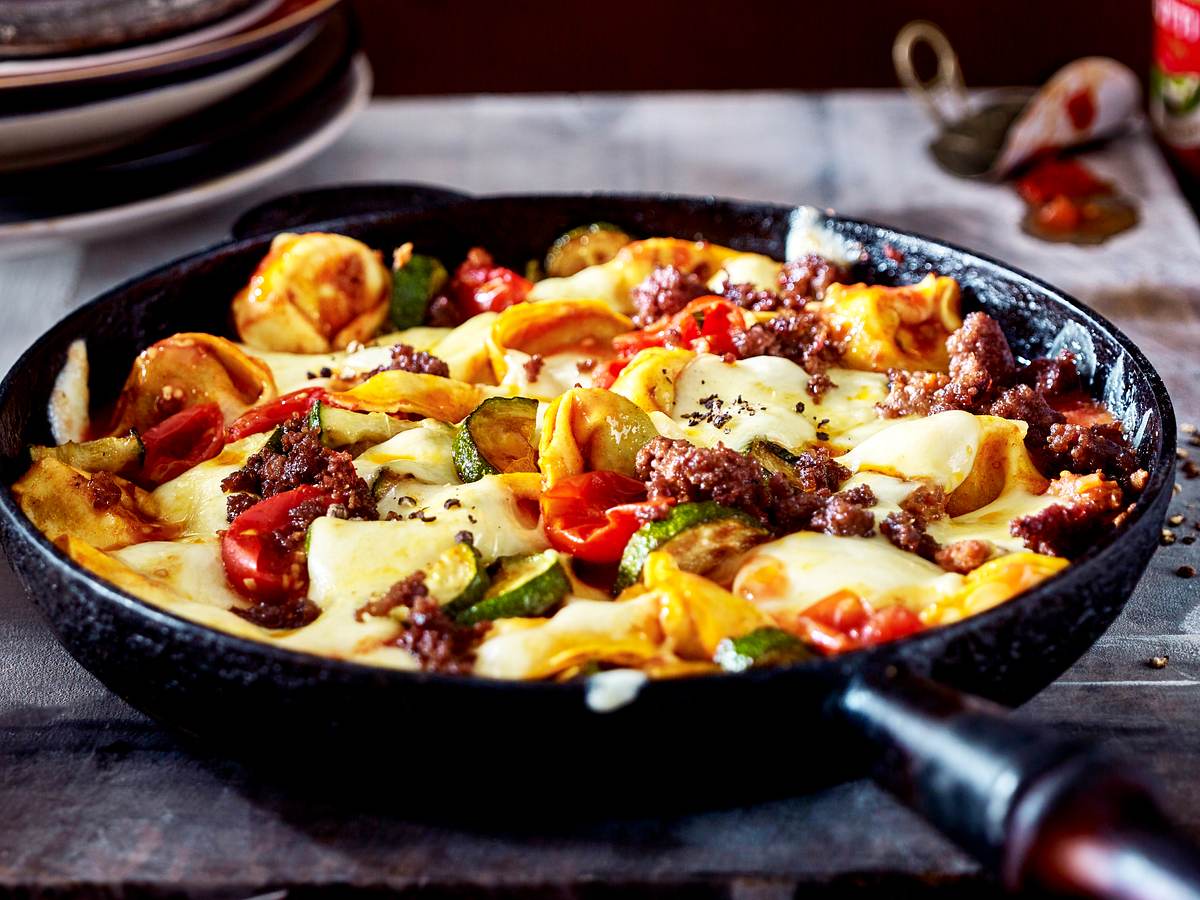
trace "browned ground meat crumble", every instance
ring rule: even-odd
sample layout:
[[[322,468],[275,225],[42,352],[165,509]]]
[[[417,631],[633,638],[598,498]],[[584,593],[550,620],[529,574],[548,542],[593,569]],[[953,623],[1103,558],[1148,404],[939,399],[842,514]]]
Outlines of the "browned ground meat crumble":
[[[1083,552],[1095,543],[1112,524],[1115,516],[1125,507],[1121,489],[1114,484],[1104,484],[1098,489],[1079,494],[1071,489],[1072,483],[1079,477],[1068,474],[1051,484],[1048,493],[1062,500],[1037,512],[1014,520],[1010,525],[1010,534],[1023,540],[1027,548],[1042,554],[1069,557]]]
[[[425,583],[425,573],[419,571],[394,584],[381,596],[367,603],[357,611],[356,616],[360,622],[368,615],[382,617],[399,608],[407,610],[400,633],[390,642],[412,653],[418,660],[423,670],[455,674],[468,674],[473,666],[476,648],[491,626],[487,621],[468,626],[460,625],[444,613],[437,601],[431,597]]]
[[[934,561],[947,571],[967,574],[987,562],[992,553],[992,546],[988,541],[973,539],[966,539],[953,542],[940,548],[934,555]]]
[[[827,368],[840,360],[843,348],[825,321],[814,313],[801,310],[783,312],[766,322],[754,324],[743,332],[734,333],[734,345],[740,358],[760,356],[775,356],[788,359],[802,366],[812,376],[806,390],[818,401],[828,389],[836,386],[825,373]]]
[[[847,281],[849,274],[845,269],[819,255],[811,254],[800,259],[784,264],[778,276],[777,291],[761,290],[751,284],[726,282],[720,290],[721,295],[740,307],[754,311],[802,310],[807,303],[821,300],[830,284]]]
[[[1029,425],[1025,443],[1035,454],[1045,445],[1052,426],[1065,421],[1065,417],[1049,405],[1044,394],[1028,384],[1018,384],[1004,390],[997,399],[987,406],[986,412],[994,416],[1025,421]]]
[[[924,523],[914,514],[902,510],[890,513],[880,522],[880,531],[886,539],[899,549],[919,556],[931,561],[940,548],[938,542],[931,536],[926,533]]]
[[[888,369],[889,391],[888,396],[876,406],[880,414],[886,418],[895,418],[911,415],[926,416],[931,414],[935,395],[949,382],[949,377],[943,373],[922,371],[911,371],[899,369]]]
[[[636,459],[637,476],[646,482],[649,500],[669,498],[679,502],[711,500],[723,505],[739,509],[761,520],[767,521],[771,499],[761,466],[748,456],[726,447],[705,448],[697,447],[685,440],[676,440],[660,436],[652,439],[639,452]]]
[[[902,500],[900,511],[888,514],[880,524],[880,531],[891,543],[900,549],[936,563],[947,571],[966,574],[984,563],[992,554],[992,545],[986,541],[969,539],[957,541],[943,546],[926,531],[928,524],[945,516],[946,495],[938,485],[926,484],[918,487]]]
[[[810,529],[840,536],[868,536],[874,533],[874,516],[867,507],[873,506],[877,498],[868,486],[861,485],[827,497],[823,505],[813,516],[809,525]]]
[[[963,325],[948,338],[949,373],[889,371],[889,396],[877,406],[882,416],[931,415],[952,409],[1025,421],[1029,425],[1025,443],[1038,467],[1050,477],[1062,470],[1078,473],[1099,471],[1132,488],[1138,460],[1118,424],[1070,425],[1063,414],[1053,409],[1048,400],[1080,389],[1081,383],[1073,354],[1065,352],[1056,359],[1041,359],[1019,368],[999,324],[983,312],[973,312],[964,319]]]
[[[1137,467],[1137,458],[1118,424],[1102,424],[1087,426],[1059,423],[1048,428],[1047,450],[1053,454],[1055,463],[1068,471],[1079,473],[1098,471],[1115,478],[1119,483],[1125,483]]]
[[[543,357],[539,354],[532,354],[528,360],[522,365],[528,382],[537,382],[545,362]]]
[[[646,484],[649,500],[668,498],[676,502],[713,501],[748,513],[781,533],[799,530],[813,530],[842,535],[866,535],[873,532],[874,515],[866,508],[875,504],[875,497],[865,486],[834,494],[838,473],[850,474],[822,450],[806,451],[794,467],[797,477],[793,480],[780,473],[768,474],[753,458],[721,445],[713,448],[696,447],[687,441],[659,437],[652,439],[637,455],[636,472]]]
[[[450,373],[448,365],[441,359],[424,351],[420,351],[405,343],[398,343],[390,348],[390,360],[388,364],[380,366],[368,373],[366,377],[386,371],[399,370],[419,374],[427,374],[444,377],[449,377]]]
[[[85,495],[93,508],[98,511],[103,511],[120,502],[122,495],[121,489],[111,474],[106,472],[96,472],[89,478],[84,486]]]
[[[946,516],[946,497],[945,492],[941,486],[933,483],[922,483],[905,497],[899,504],[901,510],[914,516],[923,526]]]
[[[298,597],[279,604],[260,601],[247,608],[232,607],[230,611],[258,626],[269,629],[293,629],[305,626],[316,620],[320,613],[320,608],[306,597]]]
[[[850,477],[851,472],[831,455],[828,449],[823,447],[813,447],[800,454],[792,465],[794,471],[806,492],[836,491],[842,482]]]
[[[815,254],[810,254],[802,258],[784,264],[779,275],[780,295],[784,303],[794,307],[812,300],[821,300],[829,286],[834,283],[843,283],[848,280],[849,274],[846,269],[827,259]]]
[[[749,283],[733,283],[727,282],[721,287],[719,294],[737,306],[753,311],[774,311],[782,308],[782,302],[779,294],[770,290],[762,290]]]
[[[661,318],[673,315],[681,310],[692,300],[709,293],[705,284],[703,271],[684,272],[673,265],[656,267],[648,277],[631,289],[630,298],[635,311],[632,323],[638,328],[645,328]]]
[[[350,454],[323,446],[317,429],[309,427],[301,414],[296,413],[281,427],[278,450],[269,443],[248,459],[243,467],[227,476],[221,483],[222,489],[231,495],[227,500],[227,513],[230,521],[259,501],[306,484],[322,488],[331,495],[343,518],[376,519],[377,515],[375,500],[367,484],[356,472]],[[304,509],[305,516],[313,511]]]

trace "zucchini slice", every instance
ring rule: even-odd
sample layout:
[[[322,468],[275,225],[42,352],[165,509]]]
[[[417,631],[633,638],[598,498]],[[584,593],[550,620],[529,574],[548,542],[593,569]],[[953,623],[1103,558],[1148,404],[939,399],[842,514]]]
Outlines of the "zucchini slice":
[[[519,397],[493,397],[484,401],[464,420],[455,437],[452,449],[452,456],[459,478],[465,483],[476,481],[486,475],[538,471],[536,431],[537,400]]]
[[[403,330],[421,325],[424,320],[430,300],[442,289],[449,277],[445,266],[435,257],[413,254],[407,263],[393,272],[390,312],[392,322],[397,329]]]
[[[779,665],[801,662],[817,658],[815,653],[798,638],[776,627],[769,626],[760,628],[738,638],[727,638],[719,642],[712,660],[728,672],[740,672],[753,667]]]
[[[572,229],[558,238],[548,251],[545,262],[545,273],[552,277],[564,277],[572,275],[587,267],[610,261],[622,247],[631,242],[632,238],[617,226],[602,221]]]
[[[460,624],[468,624],[501,618],[541,616],[560,602],[570,589],[570,580],[557,552],[552,549],[543,552],[510,557],[501,560],[498,570],[483,599],[465,609],[455,617]]]
[[[371,446],[387,440],[404,429],[404,423],[382,412],[363,413],[339,408],[317,401],[310,409],[307,424],[320,432],[322,442],[325,446],[338,449]]]
[[[793,467],[795,463],[799,461],[799,457],[776,443],[761,439],[756,439],[750,443],[745,452],[760,465],[768,476],[778,473],[790,481],[798,482],[799,479]]]
[[[651,552],[662,550],[671,554],[682,570],[703,575],[769,537],[769,531],[756,520],[743,512],[709,501],[682,503],[673,507],[666,518],[645,524],[631,536],[622,555],[613,589],[614,596],[640,579],[644,563]]]
[[[53,458],[72,467],[88,472],[103,472],[117,473],[136,469],[141,463],[144,453],[144,446],[136,431],[131,431],[128,435],[120,437],[107,437],[80,443],[69,442],[56,446],[30,446],[30,453],[33,463],[45,458]]]
[[[439,556],[427,570],[425,584],[430,593],[448,615],[455,616],[483,599],[491,580],[482,563],[480,553],[468,542],[459,542]]]

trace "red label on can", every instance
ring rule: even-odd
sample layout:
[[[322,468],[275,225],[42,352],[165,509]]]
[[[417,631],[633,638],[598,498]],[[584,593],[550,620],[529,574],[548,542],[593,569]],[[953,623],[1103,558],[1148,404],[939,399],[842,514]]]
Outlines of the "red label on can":
[[[1155,0],[1154,12],[1156,25],[1155,46],[1155,58],[1160,68],[1167,73],[1200,72],[1200,3],[1195,0]]]

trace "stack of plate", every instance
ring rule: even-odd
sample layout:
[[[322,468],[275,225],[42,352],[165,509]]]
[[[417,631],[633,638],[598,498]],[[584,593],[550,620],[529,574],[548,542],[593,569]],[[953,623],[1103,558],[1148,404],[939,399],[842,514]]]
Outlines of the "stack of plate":
[[[352,19],[333,0],[27,0],[0,3],[0,246],[49,237],[109,235],[213,203],[247,190],[307,160],[341,134],[370,94],[370,70],[358,51]]]

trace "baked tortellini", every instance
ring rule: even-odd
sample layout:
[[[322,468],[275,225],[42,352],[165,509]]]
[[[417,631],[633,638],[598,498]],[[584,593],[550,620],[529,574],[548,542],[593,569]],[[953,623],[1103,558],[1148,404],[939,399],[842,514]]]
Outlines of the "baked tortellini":
[[[564,233],[543,261],[520,274],[476,247],[453,270],[418,241],[380,250],[336,233],[280,234],[231,308],[238,339],[184,332],[155,343],[138,356],[114,406],[89,409],[85,347],[73,347],[51,403],[57,445],[30,447],[33,465],[12,487],[25,515],[73,560],[145,601],[212,628],[289,649],[373,665],[513,679],[573,679],[620,667],[651,678],[789,664],[878,644],[987,610],[1057,574],[1112,526],[1138,489],[1137,456],[1104,408],[1087,397],[1071,356],[1018,365],[997,322],[977,311],[963,316],[960,286],[935,273],[912,285],[862,284],[855,259],[800,252],[786,262],[701,241],[658,236],[637,240],[608,222]]]
[[[368,342],[379,330],[388,317],[391,276],[379,253],[351,237],[325,233],[277,234],[268,253],[233,303],[233,317],[239,337],[253,349],[298,353],[317,353],[344,349],[353,342]]]

